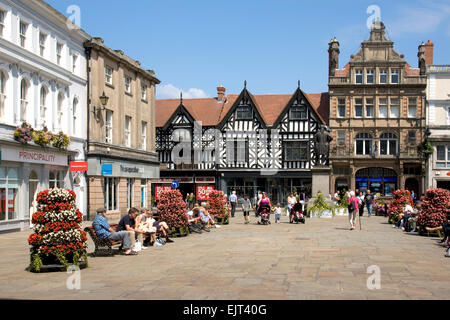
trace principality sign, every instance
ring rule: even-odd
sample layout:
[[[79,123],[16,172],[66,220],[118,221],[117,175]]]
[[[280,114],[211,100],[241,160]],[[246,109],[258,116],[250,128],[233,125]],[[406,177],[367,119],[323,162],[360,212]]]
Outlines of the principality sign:
[[[35,151],[29,150],[23,149],[25,148],[2,147],[2,160],[5,161],[23,162],[53,165],[68,166],[68,156],[51,152]]]

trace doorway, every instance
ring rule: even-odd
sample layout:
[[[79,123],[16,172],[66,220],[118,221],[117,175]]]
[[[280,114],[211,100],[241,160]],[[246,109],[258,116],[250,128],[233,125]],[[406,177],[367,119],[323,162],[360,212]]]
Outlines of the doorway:
[[[419,183],[417,179],[415,178],[407,178],[405,182],[405,189],[411,191],[415,191],[413,192],[417,195],[419,195]]]

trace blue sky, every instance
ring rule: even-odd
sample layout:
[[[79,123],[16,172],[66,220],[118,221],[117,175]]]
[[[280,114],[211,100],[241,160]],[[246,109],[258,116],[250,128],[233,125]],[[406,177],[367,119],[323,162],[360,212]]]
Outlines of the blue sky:
[[[216,96],[216,87],[221,84],[231,93],[240,93],[246,79],[248,89],[255,94],[293,93],[300,79],[302,89],[307,92],[327,92],[328,56],[328,43],[335,35],[340,43],[340,67],[344,66],[358,50],[362,41],[368,39],[367,20],[376,13],[367,9],[374,4],[380,8],[381,20],[386,24],[388,36],[394,43],[394,47],[413,67],[417,67],[417,47],[423,41],[430,39],[434,42],[434,64],[450,64],[450,1],[438,0],[416,1],[412,0],[380,1],[355,0],[351,1],[319,0],[188,0],[47,0],[50,4],[68,17],[67,8],[71,5],[78,5],[81,10],[81,27],[92,36],[100,36],[105,40],[105,44],[113,49],[121,49],[129,56],[141,62],[144,68],[154,70],[161,83],[157,88],[157,98],[178,97],[181,89],[185,97]]]

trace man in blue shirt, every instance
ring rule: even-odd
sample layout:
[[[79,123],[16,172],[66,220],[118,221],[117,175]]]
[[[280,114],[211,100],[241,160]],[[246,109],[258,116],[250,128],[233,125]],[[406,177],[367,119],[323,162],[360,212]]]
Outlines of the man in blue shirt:
[[[231,208],[231,217],[234,217],[235,213],[236,206],[237,204],[237,200],[236,191],[233,191],[231,197],[230,195],[229,200]]]
[[[93,222],[93,226],[98,237],[104,239],[121,240],[123,245],[122,245],[125,255],[137,255],[137,252],[131,250],[131,243],[135,236],[133,231],[132,235],[129,231],[123,231],[115,232],[110,226],[105,216],[106,211],[105,207],[97,210],[97,215]]]

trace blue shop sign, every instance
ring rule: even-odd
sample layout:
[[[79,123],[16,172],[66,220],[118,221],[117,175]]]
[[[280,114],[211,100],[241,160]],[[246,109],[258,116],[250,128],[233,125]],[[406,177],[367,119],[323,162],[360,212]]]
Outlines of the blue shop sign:
[[[113,169],[113,165],[111,164],[102,164],[102,175],[112,175]]]

